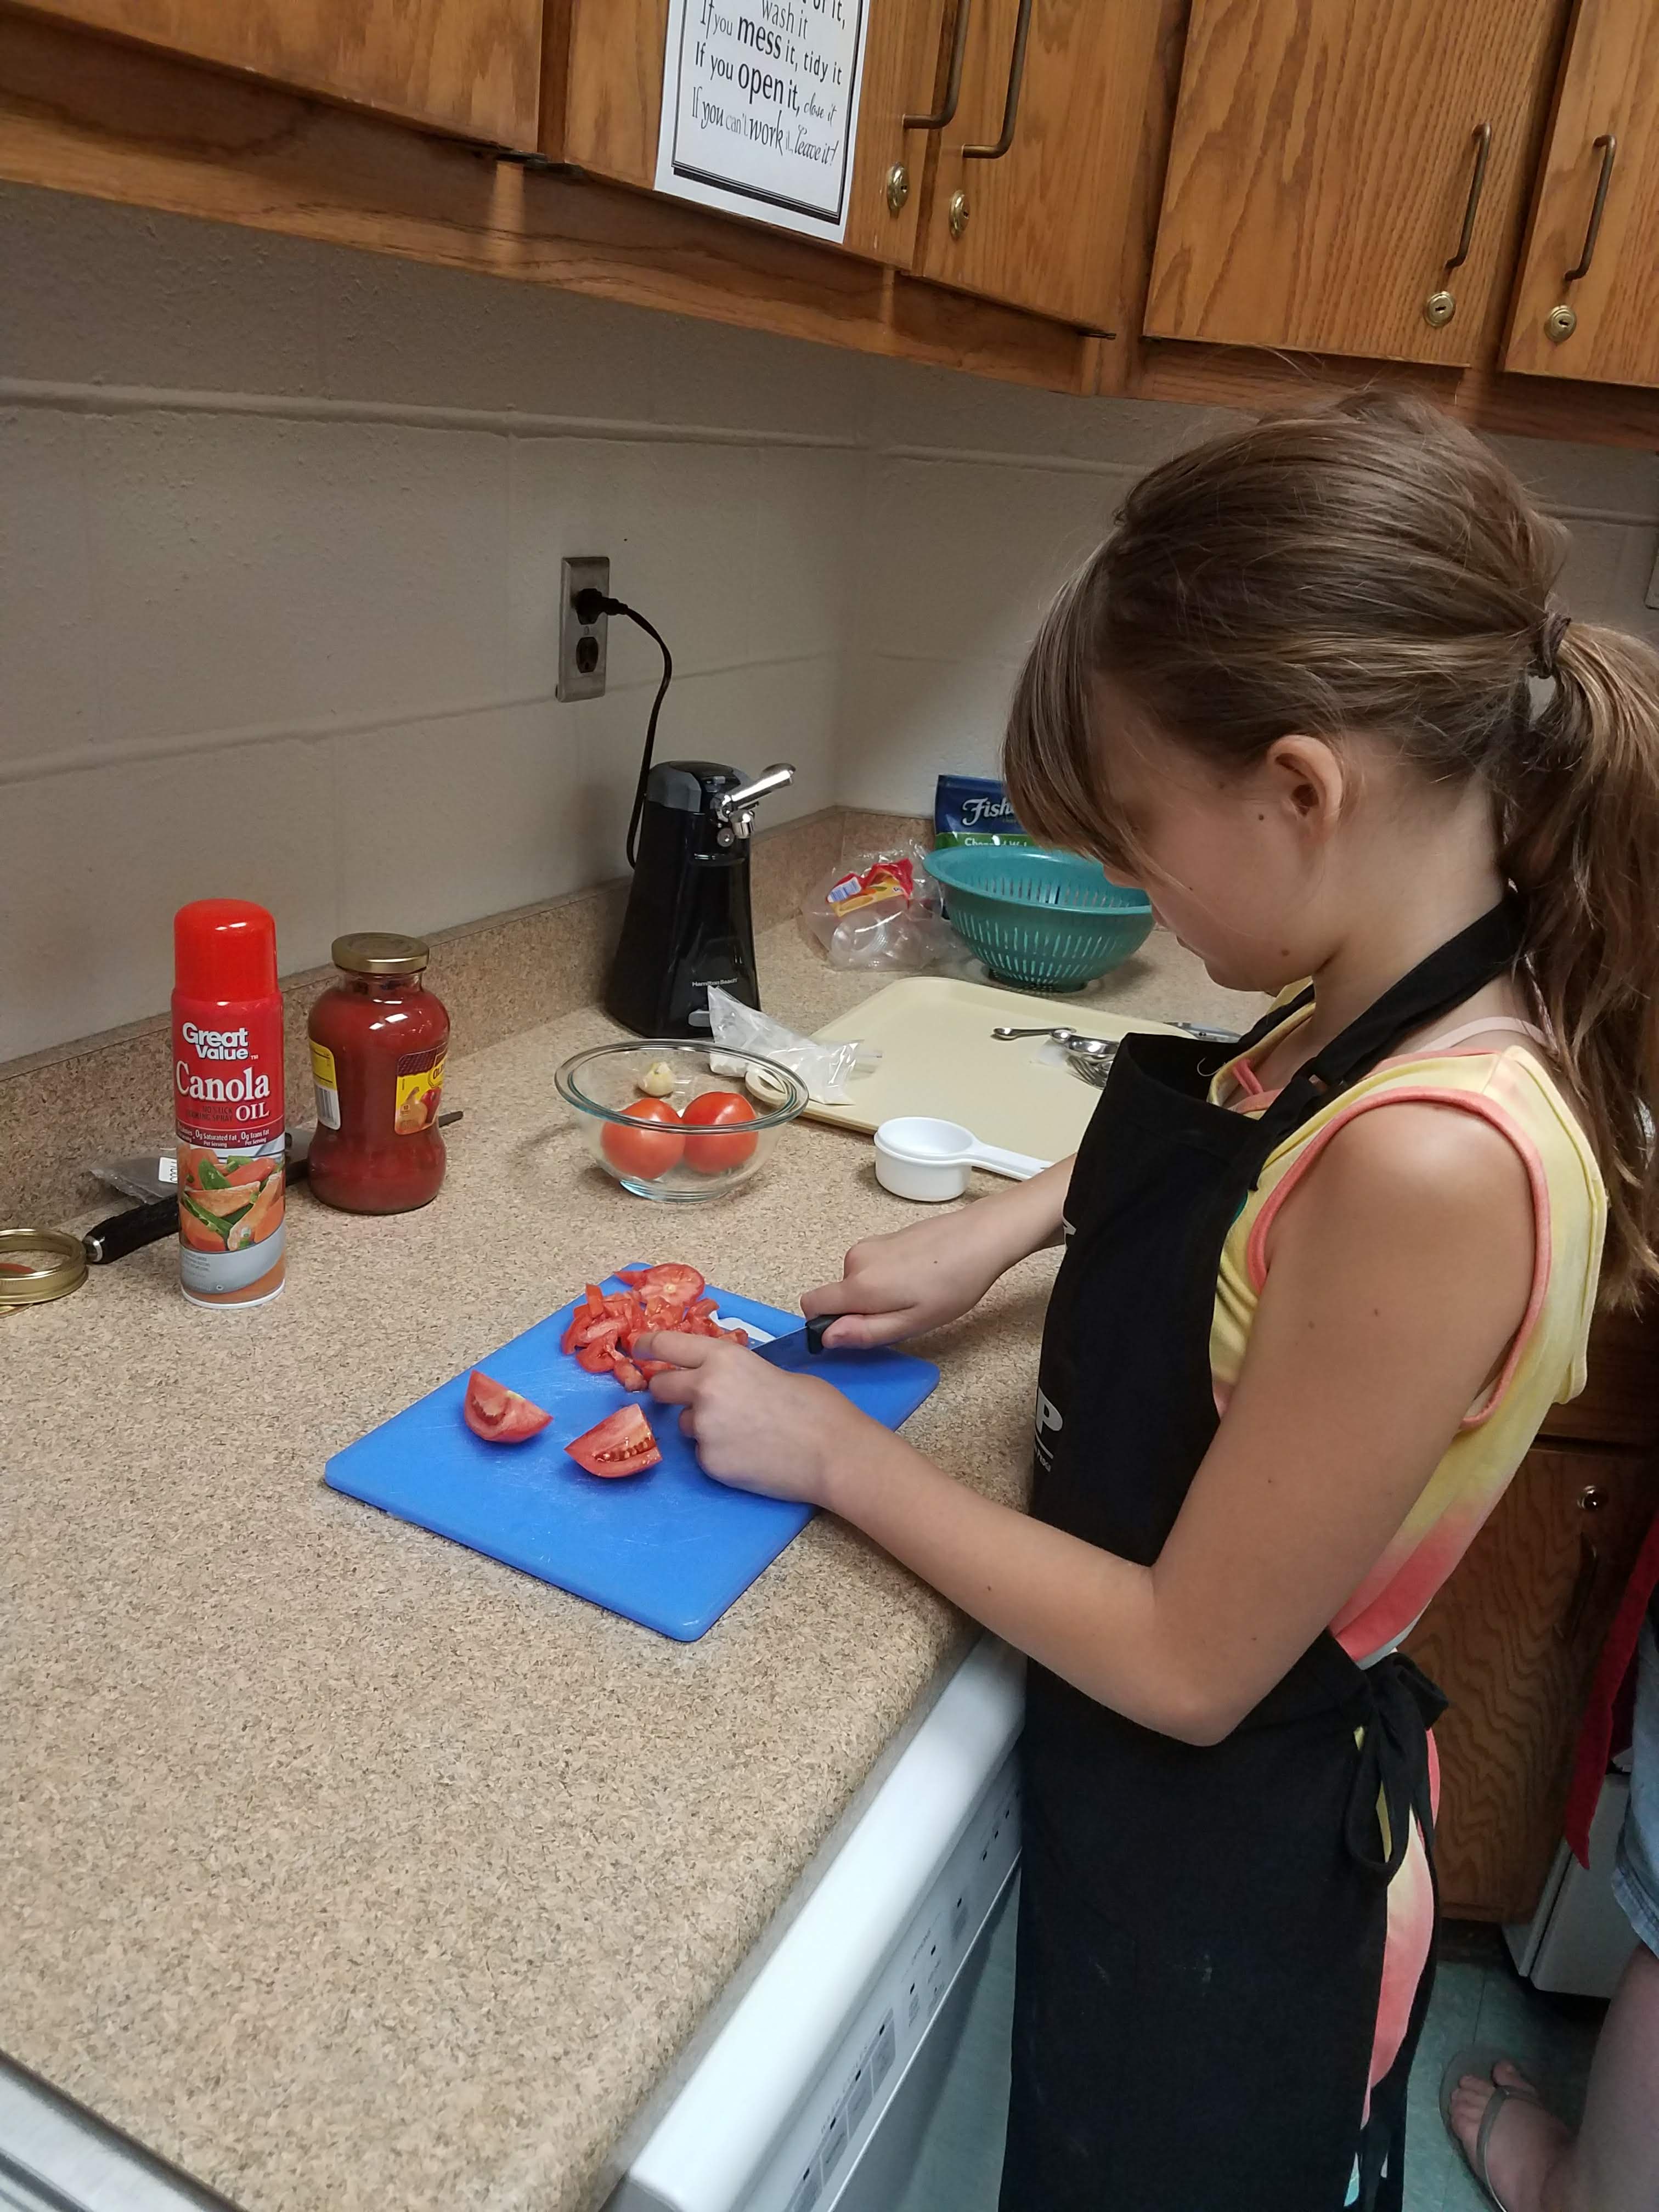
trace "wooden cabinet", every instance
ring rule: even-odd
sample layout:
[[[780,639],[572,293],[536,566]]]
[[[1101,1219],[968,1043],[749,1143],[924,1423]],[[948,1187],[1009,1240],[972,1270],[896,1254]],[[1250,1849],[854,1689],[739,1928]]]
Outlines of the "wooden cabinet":
[[[544,102],[544,149],[550,155],[600,176],[648,189],[655,180],[669,0],[546,0],[550,11]],[[942,30],[951,0],[870,0],[864,71],[845,244],[850,252],[908,268],[915,255],[927,134],[921,123],[941,97]]]
[[[1161,149],[1166,61],[1183,9],[1174,0],[961,0],[952,36],[962,42],[960,95],[951,120],[939,131],[928,213],[917,272],[940,283],[1097,331],[1119,331],[1134,307],[1137,185],[1150,150]]]
[[[1254,410],[1304,401],[1312,387],[1365,380],[1368,360],[1398,362],[1394,378],[1488,431],[1659,446],[1659,269],[1645,246],[1659,213],[1659,0],[868,0],[865,70],[843,250],[653,191],[669,0],[0,0],[0,181],[75,192],[939,365],[1087,398],[1107,393]]]
[[[1528,374],[1659,386],[1659,12],[1650,0],[1579,0],[1540,175],[1538,192],[1516,295],[1504,366]]]
[[[1443,1773],[1437,1855],[1443,1911],[1449,1917],[1514,1922],[1531,1916],[1558,1845],[1577,1729],[1607,1631],[1659,1501],[1659,1465],[1647,1452],[1540,1444],[1527,1457],[1504,1498],[1409,1640],[1409,1651],[1451,1700],[1435,1732]]]
[[[1475,362],[1500,313],[1517,220],[1527,195],[1566,1],[1563,0],[1193,0],[1145,327],[1149,335],[1459,366]]]
[[[1531,1916],[1557,1848],[1579,1723],[1607,1628],[1659,1503],[1659,1308],[1638,1316],[1620,1312],[1600,1315],[1590,1335],[1587,1389],[1569,1405],[1555,1408],[1505,1496],[1408,1641],[1413,1655],[1451,1699],[1436,1732],[1443,1773],[1438,1855],[1443,1909],[1451,1917],[1510,1921]]]
[[[535,148],[541,60],[542,0],[32,0],[31,12],[394,115],[438,129],[513,149]]]

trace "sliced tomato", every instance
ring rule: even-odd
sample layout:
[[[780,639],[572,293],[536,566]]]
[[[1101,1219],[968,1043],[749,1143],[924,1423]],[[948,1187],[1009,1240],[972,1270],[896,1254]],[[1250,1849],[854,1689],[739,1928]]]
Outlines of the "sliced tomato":
[[[649,1297],[653,1296],[684,1308],[703,1295],[706,1286],[704,1278],[694,1268],[684,1263],[659,1263],[645,1271],[641,1285]]]
[[[510,1390],[477,1369],[471,1373],[463,1407],[464,1419],[473,1433],[488,1443],[520,1443],[537,1435],[548,1425],[552,1416],[519,1393]]]
[[[643,1392],[647,1386],[647,1378],[631,1358],[619,1356],[615,1361],[613,1371],[624,1389],[631,1393]]]
[[[572,1340],[569,1348],[579,1351],[597,1344],[614,1343],[622,1333],[623,1322],[614,1316],[607,1316],[596,1321],[580,1313],[569,1334]]]
[[[578,1364],[585,1371],[592,1374],[614,1372],[618,1355],[613,1342],[603,1342],[583,1346],[576,1354]]]
[[[660,1359],[645,1358],[634,1363],[641,1376],[647,1382],[656,1375],[667,1371],[673,1363]]]
[[[758,1139],[752,1133],[713,1135],[693,1133],[684,1139],[685,1164],[699,1174],[715,1175],[743,1165],[753,1156]],[[737,1093],[719,1091],[702,1093],[687,1104],[681,1118],[687,1129],[698,1132],[752,1124],[756,1118],[752,1104]]]
[[[587,1474],[602,1477],[617,1477],[639,1473],[660,1463],[661,1455],[647,1421],[638,1406],[624,1407],[565,1447],[567,1451]]]
[[[685,1145],[678,1113],[665,1100],[645,1097],[621,1109],[630,1122],[672,1125],[667,1127],[626,1127],[615,1121],[605,1124],[600,1146],[607,1161],[619,1175],[641,1181],[653,1181],[671,1171],[680,1162]]]

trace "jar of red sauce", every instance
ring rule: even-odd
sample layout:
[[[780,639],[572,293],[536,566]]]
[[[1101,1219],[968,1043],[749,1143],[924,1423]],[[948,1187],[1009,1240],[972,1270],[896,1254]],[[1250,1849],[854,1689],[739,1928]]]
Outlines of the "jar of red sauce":
[[[317,1105],[317,1126],[309,1154],[309,1180],[314,1195],[331,1206],[356,1212],[386,1214],[418,1208],[435,1197],[444,1179],[446,1151],[437,1124],[450,1024],[443,1003],[421,982],[429,958],[428,945],[417,938],[364,932],[336,939],[331,954],[340,975],[312,1009],[308,1027]]]

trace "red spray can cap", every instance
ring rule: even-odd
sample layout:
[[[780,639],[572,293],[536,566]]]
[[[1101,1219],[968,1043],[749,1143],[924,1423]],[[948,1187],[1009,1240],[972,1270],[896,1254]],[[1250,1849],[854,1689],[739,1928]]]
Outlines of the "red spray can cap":
[[[274,920],[268,911],[253,902],[233,898],[213,898],[191,902],[178,910],[174,919],[175,988],[184,996],[212,1002],[246,1000],[276,994],[277,980]]]

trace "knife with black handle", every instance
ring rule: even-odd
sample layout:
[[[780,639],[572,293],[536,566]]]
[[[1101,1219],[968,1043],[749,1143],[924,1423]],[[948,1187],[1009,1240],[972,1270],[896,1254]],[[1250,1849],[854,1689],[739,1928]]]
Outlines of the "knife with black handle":
[[[83,1236],[82,1241],[89,1265],[108,1264],[173,1233],[177,1231],[179,1202],[176,1194],[170,1194],[123,1210],[95,1225]],[[289,1183],[304,1181],[309,1174],[310,1132],[297,1142],[284,1164]],[[461,1109],[438,1116],[437,1127],[449,1127],[463,1117]]]
[[[770,1364],[787,1368],[799,1364],[803,1356],[816,1358],[824,1353],[823,1336],[837,1316],[825,1316],[809,1320],[802,1329],[753,1346],[757,1356]]]

